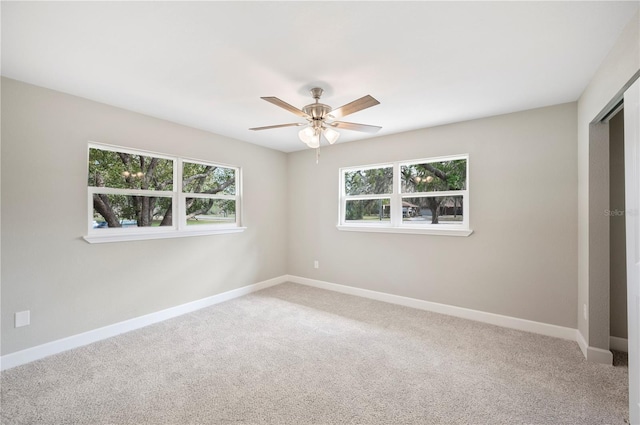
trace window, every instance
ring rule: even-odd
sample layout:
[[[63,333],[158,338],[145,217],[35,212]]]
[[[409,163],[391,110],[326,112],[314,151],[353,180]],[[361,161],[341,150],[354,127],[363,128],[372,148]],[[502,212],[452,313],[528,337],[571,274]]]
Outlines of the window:
[[[245,230],[240,225],[240,168],[99,144],[89,144],[88,161],[88,209],[89,221],[87,242],[103,242],[235,232]]]
[[[393,166],[383,166],[374,168],[363,168],[345,171],[344,176],[345,210],[345,223],[363,223],[379,221],[389,221],[388,209],[393,191]]]
[[[236,193],[237,169],[199,162],[182,161],[182,194],[187,226],[216,225],[214,226],[235,225],[237,221],[236,212],[237,200]]]
[[[455,156],[415,160],[340,169],[340,212],[338,228],[342,230],[359,231],[436,234],[468,236],[472,232],[469,228],[468,155]]]

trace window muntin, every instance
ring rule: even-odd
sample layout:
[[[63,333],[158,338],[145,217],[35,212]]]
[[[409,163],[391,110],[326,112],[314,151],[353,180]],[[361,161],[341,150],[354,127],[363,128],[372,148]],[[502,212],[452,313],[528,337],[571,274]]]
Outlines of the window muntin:
[[[464,231],[469,235],[468,168],[468,154],[454,156],[403,161],[384,164],[344,168],[340,170],[340,206],[339,227],[349,227],[345,230],[363,230],[380,231],[386,229],[400,229],[404,232],[411,229],[444,230],[453,232]],[[362,187],[375,187],[375,176],[391,176],[391,191],[375,190],[361,190]],[[359,176],[360,180],[355,180],[353,176]]]
[[[226,229],[240,229],[240,168],[230,166],[191,160],[111,146],[91,143],[89,147],[88,181],[89,223],[88,235],[92,236],[121,234],[130,235],[171,232],[176,233],[197,231],[199,235],[211,228],[213,234]]]

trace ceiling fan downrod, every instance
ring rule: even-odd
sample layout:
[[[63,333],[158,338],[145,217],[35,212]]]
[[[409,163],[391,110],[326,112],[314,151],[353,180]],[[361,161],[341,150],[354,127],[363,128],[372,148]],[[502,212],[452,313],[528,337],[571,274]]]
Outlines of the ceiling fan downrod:
[[[332,110],[330,106],[320,103],[319,100],[323,92],[322,88],[315,87],[309,90],[316,102],[303,107],[302,111],[308,115],[312,119],[308,121],[310,121],[315,128],[319,127]]]

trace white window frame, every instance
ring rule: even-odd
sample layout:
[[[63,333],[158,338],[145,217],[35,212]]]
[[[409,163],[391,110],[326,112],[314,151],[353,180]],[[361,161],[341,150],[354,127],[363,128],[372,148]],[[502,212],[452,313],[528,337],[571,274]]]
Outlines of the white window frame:
[[[89,160],[89,152],[92,148],[97,149],[165,159],[173,161],[173,190],[167,191],[97,187],[88,186],[87,207],[87,235],[83,238],[90,243],[99,243],[182,237],[243,232],[247,228],[242,226],[242,169],[236,166],[195,159],[174,156],[153,152],[106,144],[89,142],[87,150],[87,167]],[[112,194],[130,196],[141,196],[168,197],[172,198],[172,215],[174,219],[171,226],[98,229],[93,228],[93,194]],[[182,171],[184,162],[221,167],[235,170],[235,195],[190,193],[182,191]],[[199,198],[235,200],[236,204],[236,218],[235,223],[211,225],[188,226],[186,220],[185,199],[194,197]]]
[[[389,199],[391,207],[393,209],[393,198],[396,191],[395,186],[395,178],[396,172],[393,163],[385,163],[381,164],[372,164],[361,166],[340,168],[340,197],[339,228],[345,231],[344,227],[349,227],[354,226],[358,228],[381,228],[390,226],[389,222],[383,221],[364,223],[347,223],[346,218],[346,205],[347,201],[360,200]],[[352,171],[363,171],[383,168],[393,168],[392,193],[376,194],[350,195],[345,194],[345,174]]]
[[[337,229],[343,231],[397,233],[420,234],[455,236],[468,236],[474,231],[470,229],[469,220],[469,154],[459,154],[455,155],[407,160],[384,163],[345,167],[339,169],[339,197],[338,220]],[[448,161],[466,159],[466,182],[464,190],[402,193],[401,167],[406,165]],[[413,197],[440,197],[442,196],[462,196],[463,202],[463,221],[458,224],[441,223],[437,224],[422,224],[418,225],[402,222],[402,199]],[[346,195],[345,190],[345,174],[350,171],[374,169],[387,167],[393,167],[393,192],[388,194]],[[346,204],[348,200],[386,199],[390,198],[390,222],[352,223],[346,222]]]

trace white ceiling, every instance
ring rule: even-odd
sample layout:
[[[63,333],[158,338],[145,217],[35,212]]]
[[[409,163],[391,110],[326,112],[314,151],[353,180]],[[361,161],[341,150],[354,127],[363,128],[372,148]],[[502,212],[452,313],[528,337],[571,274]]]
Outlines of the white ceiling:
[[[299,108],[313,101],[307,90],[316,85],[326,89],[322,101],[335,108],[369,93],[382,103],[347,117],[343,120],[382,126],[381,135],[577,100],[622,30],[638,8],[638,1],[496,2],[64,2],[2,2],[2,72],[5,76],[287,152],[304,149],[295,127],[252,132],[249,127],[305,121],[259,98],[273,95]],[[340,143],[375,136],[341,129]]]

